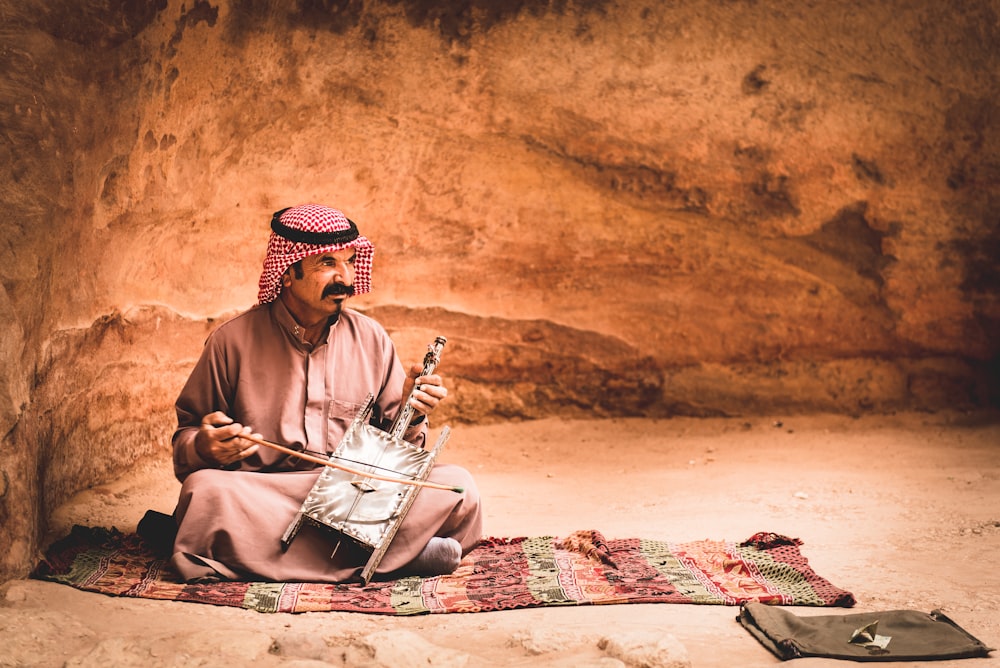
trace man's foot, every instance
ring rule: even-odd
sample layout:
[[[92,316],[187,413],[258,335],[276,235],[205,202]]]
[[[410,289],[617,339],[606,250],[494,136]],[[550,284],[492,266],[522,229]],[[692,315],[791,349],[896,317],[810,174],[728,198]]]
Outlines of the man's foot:
[[[461,562],[462,550],[460,543],[453,538],[441,537],[433,537],[417,557],[406,566],[404,570],[409,573],[422,576],[433,576],[450,574],[456,570]]]

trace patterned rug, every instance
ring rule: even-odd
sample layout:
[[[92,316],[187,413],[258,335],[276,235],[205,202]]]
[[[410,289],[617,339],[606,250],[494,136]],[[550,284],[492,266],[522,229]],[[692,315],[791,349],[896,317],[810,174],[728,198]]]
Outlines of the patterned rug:
[[[735,605],[751,601],[780,605],[852,607],[855,597],[815,573],[799,550],[800,540],[762,532],[741,543],[727,541],[667,542],[639,539],[606,540],[598,531],[577,531],[562,539],[550,537],[489,538],[464,558],[458,570],[451,575],[425,578],[411,577],[361,586],[290,582],[224,582],[186,585],[138,536],[110,529],[75,526],[70,535],[51,546],[31,577],[114,596],[184,601],[245,608],[263,612],[345,611],[392,615],[491,611],[532,607],[640,603],[680,603]]]

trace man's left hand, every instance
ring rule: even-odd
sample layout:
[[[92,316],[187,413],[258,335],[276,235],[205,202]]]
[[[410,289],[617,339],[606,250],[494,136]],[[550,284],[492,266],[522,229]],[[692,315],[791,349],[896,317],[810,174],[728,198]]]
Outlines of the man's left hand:
[[[411,367],[404,384],[403,391],[403,396],[408,397],[412,391],[413,395],[409,404],[418,412],[425,415],[432,413],[440,402],[447,397],[448,393],[447,389],[443,384],[441,376],[434,374],[422,376],[423,367],[420,363]],[[416,391],[412,390],[416,387]]]

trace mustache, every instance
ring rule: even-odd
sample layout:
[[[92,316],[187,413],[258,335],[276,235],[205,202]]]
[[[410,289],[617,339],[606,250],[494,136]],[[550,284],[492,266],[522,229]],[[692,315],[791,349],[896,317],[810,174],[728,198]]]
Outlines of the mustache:
[[[331,283],[324,288],[322,295],[323,298],[342,295],[349,296],[353,296],[355,292],[353,285],[344,285],[337,283]]]

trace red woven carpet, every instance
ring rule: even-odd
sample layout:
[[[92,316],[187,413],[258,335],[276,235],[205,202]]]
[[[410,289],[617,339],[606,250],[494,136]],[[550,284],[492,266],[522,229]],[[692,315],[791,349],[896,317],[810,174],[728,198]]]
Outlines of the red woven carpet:
[[[181,583],[166,561],[156,557],[138,536],[107,529],[77,527],[64,539],[52,546],[33,574],[35,578],[68,584],[78,589],[116,596],[184,601],[246,608],[264,612],[348,611],[392,615],[486,611],[547,606],[641,603],[687,603],[737,605],[748,600],[781,605],[852,607],[855,597],[814,573],[799,550],[801,541],[763,532],[743,542],[707,541],[676,543],[637,539],[607,540],[597,531],[577,531],[566,537],[490,538],[466,557],[454,575],[425,578],[413,577],[361,586],[289,582],[225,582],[198,585]]]

